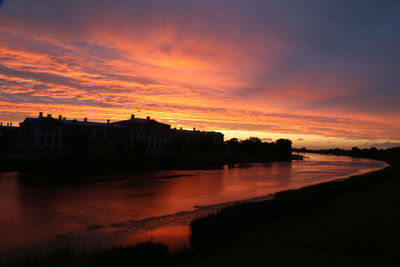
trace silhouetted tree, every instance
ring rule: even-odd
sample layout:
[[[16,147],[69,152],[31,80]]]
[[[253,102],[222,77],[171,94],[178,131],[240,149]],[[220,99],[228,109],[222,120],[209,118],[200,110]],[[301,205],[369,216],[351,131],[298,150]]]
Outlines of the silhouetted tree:
[[[226,144],[238,144],[239,142],[237,138],[232,138],[229,140],[225,141]]]
[[[233,138],[225,142],[226,151],[230,153],[236,153],[250,155],[259,157],[263,159],[267,159],[284,160],[290,159],[292,151],[291,141],[287,139],[280,139],[275,142],[267,143],[269,142],[263,142],[260,138],[256,137],[250,137],[240,142],[237,138]]]
[[[261,144],[262,142],[260,138],[256,137],[249,137],[249,138],[244,141],[244,142],[248,142],[256,144]]]

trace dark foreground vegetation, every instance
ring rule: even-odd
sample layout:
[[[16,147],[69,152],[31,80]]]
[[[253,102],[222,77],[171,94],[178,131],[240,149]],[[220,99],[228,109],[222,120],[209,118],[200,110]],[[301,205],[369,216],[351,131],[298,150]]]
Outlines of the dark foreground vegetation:
[[[85,179],[84,174],[128,173],[172,169],[215,168],[220,168],[225,164],[231,164],[247,162],[286,161],[291,159],[292,148],[290,140],[280,139],[275,142],[262,142],[259,138],[253,137],[246,140],[240,141],[233,139],[226,141],[221,150],[207,153],[198,153],[192,152],[176,153],[111,154],[101,155],[79,154],[43,156],[28,156],[4,154],[0,154],[0,171],[21,171],[27,180],[31,179],[36,180],[39,176],[43,181],[47,178],[54,180],[55,176],[57,181],[71,180],[71,177],[77,181],[81,181]]]
[[[100,266],[164,266],[166,262],[170,262],[172,258],[166,245],[158,243],[145,243],[134,246],[118,247],[110,248],[100,251],[92,252],[80,251],[78,252],[72,249],[63,249],[57,250],[47,255],[42,255],[40,256],[36,254],[28,255],[15,260],[11,260],[11,262],[5,261],[6,266],[24,266],[69,267]]]
[[[400,196],[399,192],[400,188],[400,149],[393,149],[386,151],[382,151],[380,157],[392,165],[384,170],[353,177],[342,181],[325,183],[296,190],[285,191],[277,194],[274,200],[262,202],[241,204],[223,209],[217,214],[196,220],[192,224],[192,240],[193,249],[174,253],[168,252],[165,246],[158,244],[145,244],[128,247],[113,248],[98,252],[87,253],[59,252],[41,258],[27,257],[14,262],[9,266],[400,266]]]
[[[392,165],[384,170],[354,177],[338,182],[330,182],[308,187],[298,190],[293,190],[277,193],[275,200],[257,203],[248,203],[226,208],[217,214],[192,222],[192,243],[196,253],[195,259],[189,263],[193,266],[348,266],[399,266],[400,262],[400,193],[400,148],[376,151],[373,149],[370,155],[367,150],[361,156],[384,160]],[[351,155],[355,151],[342,151],[341,155]]]

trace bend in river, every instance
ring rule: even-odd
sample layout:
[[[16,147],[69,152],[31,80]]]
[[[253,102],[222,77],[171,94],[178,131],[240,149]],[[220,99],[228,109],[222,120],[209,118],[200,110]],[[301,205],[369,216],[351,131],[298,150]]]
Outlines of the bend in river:
[[[14,248],[32,247],[40,249],[57,245],[84,246],[105,246],[145,241],[159,241],[167,243],[173,250],[189,245],[189,225],[191,220],[199,216],[204,216],[218,208],[240,201],[262,197],[284,190],[293,189],[376,170],[386,167],[385,163],[378,161],[340,156],[308,154],[304,161],[239,164],[211,170],[178,170],[160,171],[127,177],[123,180],[54,186],[40,186],[24,183],[20,178],[20,173],[14,172],[0,173],[0,252],[10,251]]]

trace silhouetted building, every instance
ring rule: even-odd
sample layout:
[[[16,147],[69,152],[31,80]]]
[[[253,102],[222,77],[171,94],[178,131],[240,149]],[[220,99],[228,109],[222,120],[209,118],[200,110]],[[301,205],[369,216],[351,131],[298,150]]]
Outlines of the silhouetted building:
[[[17,135],[18,127],[14,127],[11,123],[2,124],[4,123],[0,122],[0,152],[10,152],[13,148],[17,142]]]
[[[108,119],[107,123],[89,122],[86,118],[82,121],[72,120],[68,120],[60,115],[58,118],[53,118],[50,113],[45,117],[41,111],[38,118],[26,118],[20,125],[18,136],[18,143],[16,147],[19,152],[31,154],[61,154],[70,153],[74,154],[97,153],[137,153],[172,152],[198,152],[218,149],[223,143],[223,133],[198,131],[194,129],[192,131],[172,129],[170,125],[158,122],[148,117],[145,119],[136,118],[133,114],[129,120],[119,121],[111,123]]]

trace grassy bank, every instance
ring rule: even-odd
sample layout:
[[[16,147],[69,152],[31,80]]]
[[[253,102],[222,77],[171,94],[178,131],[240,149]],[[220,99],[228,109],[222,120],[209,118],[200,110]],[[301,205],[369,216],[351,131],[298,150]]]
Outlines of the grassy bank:
[[[242,204],[224,209],[219,214],[200,219],[192,223],[192,242],[197,254],[187,262],[187,266],[379,266],[399,266],[400,236],[400,171],[397,156],[391,156],[388,160],[393,165],[385,170],[350,178],[344,181],[326,183],[298,190],[282,192],[272,201]]]
[[[98,252],[76,254],[72,253],[58,253],[42,258],[26,258],[11,266],[399,266],[400,236],[400,167],[397,155],[385,158],[393,165],[384,170],[359,176],[355,176],[341,182],[330,182],[301,189],[278,193],[274,200],[265,202],[241,204],[221,210],[218,214],[199,219],[192,223],[192,239],[193,249],[176,253],[169,253],[163,245],[149,244],[138,247],[133,246],[129,247],[113,248]]]
[[[48,255],[44,255],[40,256],[36,255],[27,255],[18,259],[4,262],[5,266],[16,266],[33,267],[37,266],[48,267],[77,267],[94,266],[98,267],[115,266],[173,266],[180,263],[179,262],[184,252],[178,254],[171,255],[166,245],[159,243],[144,243],[130,246],[109,248],[101,251],[88,252],[82,251],[78,252],[74,250],[64,249],[55,251]]]

